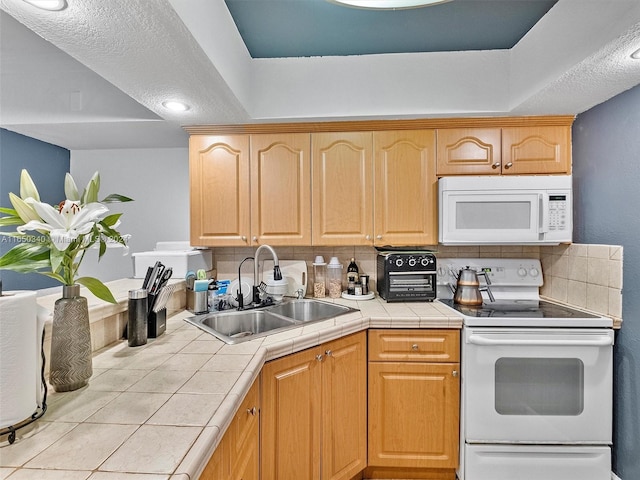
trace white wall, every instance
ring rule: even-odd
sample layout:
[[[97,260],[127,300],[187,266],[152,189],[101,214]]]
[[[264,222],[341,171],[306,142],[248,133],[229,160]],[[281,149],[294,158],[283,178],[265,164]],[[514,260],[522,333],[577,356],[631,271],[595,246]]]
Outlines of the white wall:
[[[188,148],[160,148],[149,149],[76,150],[71,152],[71,172],[80,190],[84,187],[95,171],[99,171],[101,180],[100,199],[113,192],[133,198],[134,202],[119,204],[111,204],[110,211],[123,213],[119,230],[123,234],[131,234],[129,255],[123,257],[121,249],[109,249],[99,263],[97,251],[88,252],[82,264],[81,274],[98,278],[103,281],[133,276],[133,265],[130,253],[153,250],[156,241],[176,241],[189,239],[189,191]]]

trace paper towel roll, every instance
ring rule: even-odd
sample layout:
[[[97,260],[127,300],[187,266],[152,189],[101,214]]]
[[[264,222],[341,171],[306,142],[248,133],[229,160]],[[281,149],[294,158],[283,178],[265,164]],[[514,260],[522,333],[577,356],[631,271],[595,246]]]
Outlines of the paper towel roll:
[[[36,345],[38,340],[37,329],[37,312],[36,291],[15,291],[4,293],[0,298],[0,428],[14,425],[27,419],[36,411],[37,399],[38,357],[41,348]]]

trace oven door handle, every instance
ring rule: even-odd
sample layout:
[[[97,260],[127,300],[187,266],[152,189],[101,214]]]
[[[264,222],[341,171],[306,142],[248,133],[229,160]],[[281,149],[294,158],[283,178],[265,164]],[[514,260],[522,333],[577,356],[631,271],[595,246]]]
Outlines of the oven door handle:
[[[469,343],[482,346],[570,346],[591,346],[600,347],[613,345],[613,337],[605,336],[589,339],[551,339],[547,340],[541,339],[497,339],[489,338],[479,335],[471,335],[468,339]]]

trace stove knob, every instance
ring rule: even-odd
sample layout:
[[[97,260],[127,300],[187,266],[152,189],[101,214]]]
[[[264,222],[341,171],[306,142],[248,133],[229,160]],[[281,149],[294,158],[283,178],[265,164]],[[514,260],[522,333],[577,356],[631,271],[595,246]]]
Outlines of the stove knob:
[[[401,268],[404,263],[403,259],[401,258],[397,258],[395,262],[396,266]]]
[[[423,257],[420,261],[420,262],[423,267],[427,267],[428,266],[430,262],[428,257]]]
[[[408,262],[409,266],[413,267],[417,264],[417,260],[413,257],[409,257]]]
[[[529,275],[533,277],[537,277],[539,274],[540,273],[538,269],[534,267],[529,270]]]
[[[527,274],[527,270],[525,268],[521,267],[520,267],[517,272],[518,276],[523,277],[525,277]]]

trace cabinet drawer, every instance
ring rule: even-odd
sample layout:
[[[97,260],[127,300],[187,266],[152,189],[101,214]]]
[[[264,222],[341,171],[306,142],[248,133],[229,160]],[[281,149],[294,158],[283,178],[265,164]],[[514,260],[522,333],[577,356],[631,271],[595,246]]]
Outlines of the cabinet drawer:
[[[247,394],[233,419],[228,431],[230,455],[232,466],[236,461],[240,456],[246,444],[250,444],[251,440],[250,436],[256,431],[259,420],[259,411],[260,407],[259,400],[259,382],[257,379]]]
[[[369,338],[368,357],[370,361],[398,361],[421,362],[458,362],[460,357],[460,343],[459,330],[397,330],[386,329],[382,330],[369,330]]]

